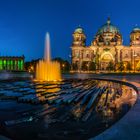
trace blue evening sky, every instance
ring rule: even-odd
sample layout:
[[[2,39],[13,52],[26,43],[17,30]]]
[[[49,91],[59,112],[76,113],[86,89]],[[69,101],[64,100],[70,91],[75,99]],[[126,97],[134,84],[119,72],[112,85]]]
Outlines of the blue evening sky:
[[[51,47],[52,57],[61,57],[65,59],[69,59],[70,48],[72,41],[72,34],[75,28],[80,24],[84,29],[85,33],[87,37],[87,45],[89,45],[98,29],[102,25],[106,22],[108,15],[110,15],[112,24],[116,25],[119,29],[123,36],[124,44],[127,45],[129,44],[129,36],[131,31],[136,24],[140,26],[140,0],[0,0],[0,55],[11,56],[19,56],[23,54],[25,55],[26,61],[43,57],[45,33],[50,31],[51,41]]]

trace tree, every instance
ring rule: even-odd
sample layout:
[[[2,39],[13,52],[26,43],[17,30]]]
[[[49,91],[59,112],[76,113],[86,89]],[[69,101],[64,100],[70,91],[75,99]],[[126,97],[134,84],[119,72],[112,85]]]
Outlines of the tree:
[[[91,71],[95,71],[96,69],[96,63],[95,62],[91,62],[89,65],[89,70]]]
[[[27,70],[28,71],[30,66],[31,66],[30,62],[25,62],[24,66],[25,70]]]
[[[124,65],[124,63],[123,62],[119,62],[118,65],[118,70],[122,72],[125,68]]]
[[[107,70],[112,71],[114,70],[114,63],[111,61],[110,61],[107,67]]]
[[[59,57],[54,58],[52,61],[56,61],[60,63],[60,65],[62,72],[68,72],[70,69],[70,63],[66,60],[63,59]],[[36,66],[39,61],[40,60],[42,59],[34,59],[36,60],[32,60],[28,62],[25,62],[25,70],[33,72],[37,71],[36,70]],[[78,66],[75,66],[75,69],[78,69]],[[32,68],[34,69],[31,69]]]
[[[84,71],[88,70],[87,64],[89,64],[85,61],[83,61],[82,64],[81,69]]]
[[[72,65],[72,69],[76,71],[78,70],[78,64],[77,63],[73,63]]]
[[[36,70],[36,65],[39,61],[41,59],[34,59],[36,60],[32,60],[27,62],[26,61],[24,67],[26,71],[35,72]]]
[[[130,62],[128,62],[126,66],[126,70],[128,70],[130,72],[132,70],[132,66]]]
[[[55,61],[56,61],[60,63],[60,65],[62,72],[69,72],[70,68],[70,63],[66,60],[63,59],[59,57],[57,57],[52,60]],[[78,65],[77,64],[73,64],[75,65],[73,66],[76,71],[78,69]]]

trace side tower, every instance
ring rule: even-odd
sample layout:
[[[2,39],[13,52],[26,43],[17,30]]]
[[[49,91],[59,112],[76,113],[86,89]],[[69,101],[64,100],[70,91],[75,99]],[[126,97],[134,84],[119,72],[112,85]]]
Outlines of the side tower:
[[[138,71],[136,70],[140,71],[140,28],[136,27],[135,27],[130,34],[130,44],[131,52],[132,68],[134,71]]]
[[[130,34],[130,46],[139,46],[140,48],[140,28],[136,27],[135,27]]]
[[[71,57],[72,61],[71,59],[72,65],[72,70],[76,71],[80,71],[81,70],[81,66],[83,55],[83,50],[85,47],[86,37],[82,28],[80,27],[79,27],[76,29],[75,30],[73,34],[73,40],[71,48],[72,50],[72,55],[71,53],[72,57],[71,55],[72,59]]]

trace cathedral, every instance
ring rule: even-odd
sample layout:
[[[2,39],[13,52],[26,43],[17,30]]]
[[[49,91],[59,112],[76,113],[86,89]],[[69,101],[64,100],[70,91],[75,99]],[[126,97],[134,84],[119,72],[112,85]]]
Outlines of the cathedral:
[[[74,31],[73,36],[73,40],[71,48],[72,50],[71,55],[72,67],[72,71],[78,71],[76,72],[87,71],[91,71],[95,70],[104,72],[109,70],[116,71],[140,71],[140,28],[136,27],[131,31],[130,36],[130,42],[129,46],[124,46],[122,36],[118,28],[111,23],[110,18],[108,18],[106,23],[98,30],[94,38],[89,46],[86,45],[86,36],[83,29],[79,27]]]

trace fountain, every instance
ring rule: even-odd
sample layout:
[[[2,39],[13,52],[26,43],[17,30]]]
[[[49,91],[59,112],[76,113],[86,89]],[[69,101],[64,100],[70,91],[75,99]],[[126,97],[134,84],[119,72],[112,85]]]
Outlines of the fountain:
[[[50,38],[49,33],[46,33],[45,43],[44,58],[44,59],[39,61],[36,67],[36,80],[49,81],[60,81],[61,79],[60,65],[59,63],[55,61],[51,61],[50,50]]]

